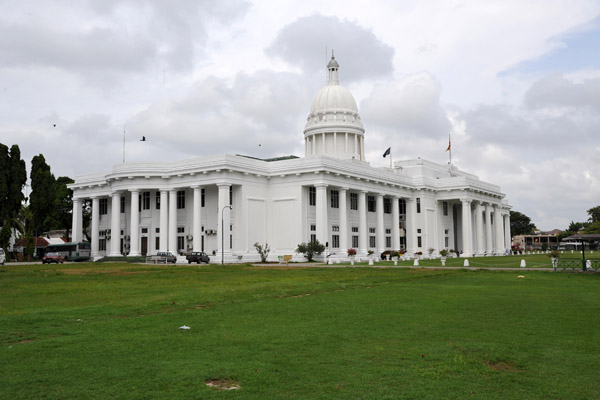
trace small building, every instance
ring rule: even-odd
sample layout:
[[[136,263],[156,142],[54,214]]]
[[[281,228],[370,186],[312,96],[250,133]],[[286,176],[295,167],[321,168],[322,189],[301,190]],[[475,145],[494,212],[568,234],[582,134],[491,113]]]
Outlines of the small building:
[[[557,229],[545,232],[540,231],[527,235],[515,235],[512,240],[513,245],[518,245],[522,249],[528,251],[537,251],[547,249],[556,249],[559,245],[558,235],[563,231]]]

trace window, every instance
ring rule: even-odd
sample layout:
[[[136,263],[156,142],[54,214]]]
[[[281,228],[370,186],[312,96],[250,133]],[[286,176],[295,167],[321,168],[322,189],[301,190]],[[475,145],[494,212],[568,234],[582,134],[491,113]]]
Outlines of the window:
[[[374,236],[369,236],[369,244],[371,248],[375,248],[376,246],[376,237]]]
[[[406,214],[406,203],[405,199],[400,199],[399,202],[399,214]]]
[[[339,235],[332,235],[332,248],[339,248],[340,244],[339,243]]]
[[[369,233],[376,233],[376,228],[369,228]]]
[[[448,203],[449,202],[446,201],[442,202],[443,214],[445,216],[449,215],[448,214]]]
[[[416,201],[416,211],[417,213],[421,213],[421,205],[420,198],[417,198]]]
[[[444,232],[447,236],[449,233],[449,229],[445,229]]]
[[[233,187],[231,186],[229,186],[229,205],[232,206],[233,204]]]
[[[142,195],[142,209],[145,210],[149,210],[150,208],[150,192],[143,192]]]
[[[310,230],[312,231],[316,231],[316,226],[315,224],[311,224],[310,226]]]
[[[155,228],[155,233],[160,233],[160,228]]]
[[[445,240],[445,248],[448,248],[449,246],[449,239],[446,235]]]
[[[184,248],[185,240],[184,242],[185,237],[183,236],[178,236],[177,239],[178,252],[179,250],[180,252],[184,250]]]
[[[406,238],[405,236],[401,236],[400,239],[400,249],[405,249],[406,247]]]
[[[310,240],[311,242],[315,242],[317,240],[316,238],[316,234],[311,234],[310,236]]]
[[[309,206],[315,206],[316,204],[316,188],[311,186],[310,188],[309,186]]]
[[[390,236],[386,236],[385,241],[386,239],[386,248],[391,248],[391,238]]]
[[[350,193],[350,209],[353,210],[358,210],[358,194],[356,193]]]
[[[386,234],[391,234],[391,229],[390,228],[386,228],[385,231]]]
[[[160,237],[157,236],[155,239],[155,248],[157,251],[160,247]]]
[[[147,234],[148,232],[148,228],[142,228],[141,231],[142,234]]]
[[[108,199],[106,198],[101,198],[103,199],[99,199],[99,215],[105,215],[107,214],[108,204]]]
[[[103,239],[99,239],[99,251],[106,251],[106,240],[104,237]]]
[[[383,199],[384,213],[387,214],[391,214],[392,210],[392,202],[390,198],[385,198]]]
[[[177,191],[177,209],[184,209],[185,207],[185,190],[179,190],[181,191]]]
[[[177,233],[184,233],[185,231],[185,227],[177,227]]]
[[[417,233],[421,233],[421,229],[419,229],[421,228],[417,229]]]
[[[142,208],[142,197],[141,195],[142,194],[138,195],[138,211],[141,212]]]
[[[120,213],[125,213],[125,201],[126,201],[124,196],[123,195],[120,199]]]
[[[418,248],[422,247],[422,238],[423,237],[419,236],[417,238],[417,247],[420,247]]]
[[[353,235],[352,238],[352,246],[353,248],[357,248],[359,245],[359,236],[355,235]]]
[[[155,198],[156,208],[158,210],[160,210],[160,204],[161,206],[160,200],[161,196],[160,195],[160,191],[157,191],[156,194]]]
[[[351,228],[353,233],[355,233],[353,232],[357,233],[359,232],[358,227],[353,227]]]
[[[375,212],[376,210],[376,201],[374,196],[368,196],[368,211],[371,212]]]
[[[205,207],[205,190],[203,187],[201,190],[201,207]]]
[[[339,232],[339,226],[332,226],[332,232]]]
[[[339,208],[339,191],[337,190],[331,190],[331,208]]]

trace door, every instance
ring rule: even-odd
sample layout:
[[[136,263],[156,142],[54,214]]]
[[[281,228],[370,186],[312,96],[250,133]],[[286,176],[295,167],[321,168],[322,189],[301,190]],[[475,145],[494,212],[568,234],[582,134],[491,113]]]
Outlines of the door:
[[[142,256],[146,256],[147,255],[148,245],[148,238],[146,237],[142,237],[141,240],[141,252]]]

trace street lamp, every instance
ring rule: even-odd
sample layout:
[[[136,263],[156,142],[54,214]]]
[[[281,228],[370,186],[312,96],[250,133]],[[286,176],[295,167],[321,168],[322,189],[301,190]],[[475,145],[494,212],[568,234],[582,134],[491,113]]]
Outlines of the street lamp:
[[[224,209],[228,208],[231,210],[232,210],[232,206],[231,205],[227,205],[222,208],[221,219],[222,246],[222,265],[224,265],[224,229],[225,231],[224,224],[224,219],[223,217]]]

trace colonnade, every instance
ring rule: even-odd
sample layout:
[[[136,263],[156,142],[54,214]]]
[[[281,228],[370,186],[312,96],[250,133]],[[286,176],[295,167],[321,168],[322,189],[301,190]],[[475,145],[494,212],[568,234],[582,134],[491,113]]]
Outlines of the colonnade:
[[[91,214],[91,255],[93,259],[99,257],[100,198],[111,198],[110,227],[111,233],[110,246],[107,250],[107,256],[121,256],[121,202],[121,198],[126,192],[130,193],[130,216],[129,232],[125,231],[122,235],[130,235],[128,256],[140,256],[140,223],[139,198],[140,192],[151,190],[151,188],[119,190],[112,191],[109,195],[87,197],[92,200]],[[176,255],[178,250],[177,233],[177,192],[186,188],[154,189],[160,190],[159,231],[159,251],[169,251]],[[218,195],[217,238],[221,238],[223,226],[226,232],[230,232],[228,228],[231,224],[230,206],[230,183],[223,182],[217,183]],[[193,251],[201,251],[201,238],[202,234],[201,219],[201,200],[202,186],[196,185],[189,188],[193,190],[192,223],[192,243]],[[85,196],[73,199],[72,242],[81,242],[83,237],[82,220],[82,207]],[[217,240],[218,253],[222,254],[223,248],[221,240]],[[224,251],[225,257],[231,253],[227,240]]]
[[[488,255],[502,255],[511,244],[510,227],[510,215],[508,210],[503,209],[500,205],[487,203],[466,198],[461,198],[462,210],[462,230],[463,252],[466,256],[475,255],[479,256]],[[473,211],[475,214],[475,230],[476,243],[473,243]],[[484,218],[485,220],[485,244],[484,241]],[[475,201],[475,209],[471,206]],[[495,231],[491,231],[493,226]],[[492,212],[493,214],[493,224],[492,221]]]

